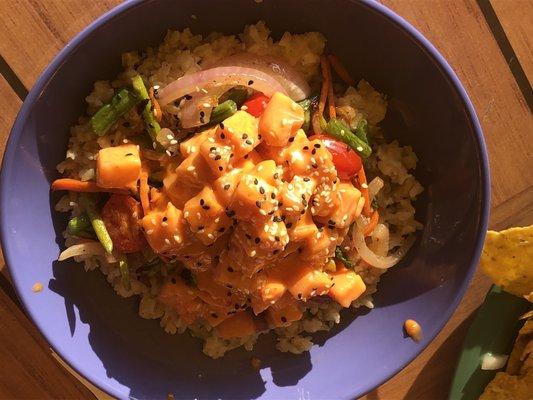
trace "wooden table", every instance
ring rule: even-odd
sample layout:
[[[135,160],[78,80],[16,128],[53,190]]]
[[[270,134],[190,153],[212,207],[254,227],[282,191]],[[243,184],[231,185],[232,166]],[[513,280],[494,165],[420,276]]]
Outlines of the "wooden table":
[[[430,39],[448,60],[459,76],[471,97],[483,127],[489,151],[492,170],[492,205],[491,228],[496,229],[533,223],[533,164],[532,160],[533,134],[532,108],[533,94],[530,83],[533,78],[533,0],[384,0],[383,3],[399,13]],[[0,0],[0,133],[0,154],[2,154],[12,124],[23,99],[49,61],[74,35],[103,13],[117,4],[118,0]],[[93,394],[52,358],[50,349],[20,309],[4,268],[0,284],[0,398],[94,398]],[[364,399],[442,399],[446,397],[456,360],[467,329],[490,284],[478,271],[474,277],[465,297],[449,322],[429,347],[399,374],[370,394]],[[0,270],[5,265],[0,253]]]

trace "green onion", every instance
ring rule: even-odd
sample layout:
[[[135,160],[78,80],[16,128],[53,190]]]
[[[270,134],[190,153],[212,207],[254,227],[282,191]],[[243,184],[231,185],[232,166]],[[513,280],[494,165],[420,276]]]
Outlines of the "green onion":
[[[209,124],[212,125],[217,124],[221,122],[230,117],[237,112],[237,105],[235,101],[231,100],[227,100],[222,103],[216,106],[212,111],[210,120]]]
[[[368,123],[366,119],[362,119],[358,124],[354,132],[356,135],[358,137],[366,143],[369,144],[368,131]]]
[[[117,122],[120,117],[136,105],[140,100],[136,95],[127,89],[122,89],[112,98],[111,102],[100,108],[92,117],[89,123],[93,131],[99,136],[103,136],[108,130],[112,126]]]
[[[346,267],[351,268],[353,268],[353,264],[348,258],[340,247],[337,247],[335,250],[335,258],[344,263]]]
[[[86,214],[82,214],[69,220],[67,227],[67,232],[72,235],[76,235],[77,236],[84,232],[85,232],[91,228],[91,222]]]
[[[304,122],[302,126],[302,129],[307,133],[309,129],[311,124],[311,114],[313,106],[318,100],[318,95],[317,97],[316,95],[309,98],[297,102],[304,110]]]
[[[90,195],[82,195],[79,199],[80,204],[85,210],[88,216],[94,231],[97,237],[104,248],[108,253],[112,253],[113,249],[113,243],[111,238],[99,213],[96,208],[96,201],[94,197]]]
[[[150,136],[155,143],[156,141],[157,135],[161,129],[160,125],[157,121],[153,113],[153,106],[148,94],[148,92],[141,76],[137,75],[132,78],[132,83],[133,87],[136,92],[138,97],[145,103],[142,113],[143,118]]]
[[[360,155],[365,158],[369,157],[372,152],[371,147],[352,132],[348,126],[343,122],[337,119],[332,118],[326,125],[326,132],[335,138],[349,145],[353,149]]]
[[[227,99],[235,102],[238,108],[241,107],[248,97],[248,93],[246,89],[233,88],[228,94],[228,95]]]

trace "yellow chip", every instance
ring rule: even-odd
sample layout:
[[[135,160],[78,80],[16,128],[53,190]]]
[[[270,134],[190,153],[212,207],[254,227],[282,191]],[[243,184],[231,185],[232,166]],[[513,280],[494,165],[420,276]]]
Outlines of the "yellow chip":
[[[482,269],[496,284],[500,286],[506,291],[519,296],[526,296],[533,292],[533,225],[526,227],[520,227],[512,228],[500,232],[492,231],[487,232],[485,243],[481,258],[480,264]]]

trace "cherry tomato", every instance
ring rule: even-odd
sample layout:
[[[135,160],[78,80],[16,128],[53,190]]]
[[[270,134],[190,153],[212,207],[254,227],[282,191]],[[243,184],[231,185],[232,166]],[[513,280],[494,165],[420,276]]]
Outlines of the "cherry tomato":
[[[263,112],[266,106],[270,100],[270,98],[262,93],[259,92],[252,95],[248,100],[244,102],[243,106],[246,106],[246,111],[255,117],[259,117]]]
[[[126,195],[113,194],[106,203],[102,209],[101,214],[102,218],[112,240],[115,248],[119,251],[125,253],[130,253],[140,251],[145,245],[145,240],[140,229],[138,222],[142,211],[139,203],[130,196]]]
[[[358,154],[345,143],[334,139],[325,135],[313,135],[309,140],[317,139],[321,140],[332,155],[333,162],[336,168],[339,178],[343,180],[348,180],[355,176],[358,173],[362,166],[362,161]]]

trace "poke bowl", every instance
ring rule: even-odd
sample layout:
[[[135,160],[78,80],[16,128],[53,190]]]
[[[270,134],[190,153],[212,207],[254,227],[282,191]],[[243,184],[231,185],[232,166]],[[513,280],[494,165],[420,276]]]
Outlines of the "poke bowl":
[[[1,232],[5,258],[23,306],[56,352],[92,383],[118,398],[265,398],[353,398],[364,394],[400,370],[421,351],[441,329],[461,299],[477,263],[487,223],[489,203],[488,165],[482,134],[474,110],[457,77],[435,48],[405,21],[378,3],[339,1],[332,8],[319,1],[259,2],[241,0],[227,3],[128,1],[94,22],[59,53],[29,94],[15,123],[6,151],[1,173]],[[411,341],[402,327],[413,318],[424,334]],[[35,294],[30,288],[41,282],[45,289]],[[341,17],[332,9],[342,7]]]

